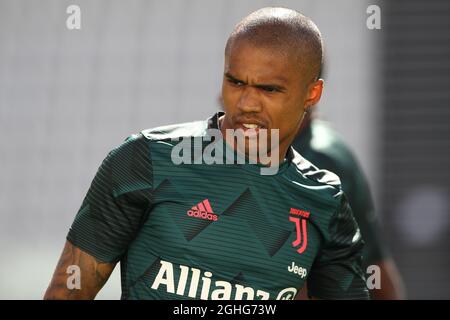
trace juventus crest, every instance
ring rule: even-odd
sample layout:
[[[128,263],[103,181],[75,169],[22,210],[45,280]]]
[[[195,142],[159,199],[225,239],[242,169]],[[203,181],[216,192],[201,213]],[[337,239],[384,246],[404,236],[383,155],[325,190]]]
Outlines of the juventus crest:
[[[301,254],[306,250],[307,246],[307,222],[306,220],[310,217],[310,213],[306,211],[297,209],[292,207],[290,210],[289,220],[295,224],[296,232],[296,240],[293,241],[292,244],[297,250],[298,253]]]

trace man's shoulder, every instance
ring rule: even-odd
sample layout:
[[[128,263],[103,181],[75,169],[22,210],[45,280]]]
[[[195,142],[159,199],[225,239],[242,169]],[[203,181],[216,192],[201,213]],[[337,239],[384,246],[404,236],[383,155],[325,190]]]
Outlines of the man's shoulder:
[[[292,148],[293,156],[292,162],[294,165],[296,175],[292,182],[307,190],[310,190],[312,194],[319,194],[321,198],[327,199],[333,202],[339,199],[342,194],[341,182],[339,177],[334,173],[324,169],[320,169],[302,156]]]
[[[146,129],[134,134],[129,135],[122,143],[109,152],[107,159],[110,161],[116,160],[120,162],[124,159],[135,159],[138,154],[144,155],[148,159],[150,149],[154,152],[160,150],[166,150],[168,146],[173,148],[172,139],[176,144],[179,138],[190,137],[203,137],[208,127],[208,121],[196,121],[194,122],[189,122],[156,127],[154,128]],[[166,148],[161,148],[162,146],[166,146]]]
[[[121,144],[110,151],[104,161],[104,167],[112,176],[116,184],[120,186],[127,185],[129,181],[139,181],[140,177],[152,177],[155,165],[160,165],[170,160],[172,147],[178,142],[177,138],[192,137],[202,137],[207,131],[208,121],[200,121],[163,126],[143,130],[136,134],[129,135]]]
[[[198,121],[162,126],[154,128],[143,130],[139,133],[146,139],[153,141],[163,141],[182,138],[185,137],[199,137],[204,136],[208,128],[208,121],[202,120],[203,121]]]

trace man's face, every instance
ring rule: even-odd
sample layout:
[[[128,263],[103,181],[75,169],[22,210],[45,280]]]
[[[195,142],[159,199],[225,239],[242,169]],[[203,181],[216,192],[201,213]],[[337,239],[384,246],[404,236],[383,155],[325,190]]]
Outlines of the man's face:
[[[257,47],[242,40],[237,40],[231,47],[225,57],[224,75],[222,89],[222,93],[225,115],[221,123],[222,129],[241,129],[245,131],[255,127],[259,129],[267,129],[270,134],[270,129],[279,129],[279,149],[283,157],[298,132],[304,112],[305,107],[318,101],[323,86],[320,81],[320,93],[312,98],[317,99],[312,101],[311,96],[314,92],[312,81],[303,77],[292,56],[280,53],[273,49]]]

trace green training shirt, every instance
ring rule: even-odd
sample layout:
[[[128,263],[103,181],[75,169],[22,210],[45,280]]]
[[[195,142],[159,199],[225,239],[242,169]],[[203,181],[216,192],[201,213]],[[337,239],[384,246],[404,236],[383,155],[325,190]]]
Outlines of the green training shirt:
[[[68,241],[103,262],[121,262],[122,299],[292,299],[307,280],[310,295],[324,299],[367,299],[368,295],[361,267],[361,260],[363,243],[357,226],[336,175],[324,170],[319,170],[291,149],[276,175],[260,175],[260,164],[174,164],[171,156],[173,147],[179,142],[175,138],[196,139],[207,137],[207,128],[218,128],[219,112],[209,120],[163,127],[144,131],[127,139],[122,145],[110,152],[100,167],[67,236]],[[203,141],[202,150],[212,143],[223,143],[223,140]]]
[[[353,213],[360,228],[365,245],[363,255],[363,264],[364,268],[385,259],[388,255],[385,243],[383,242],[378,220],[374,210],[373,202],[367,180],[356,159],[350,150],[336,131],[335,131],[324,121],[313,119],[310,125],[296,137],[292,145],[305,158],[310,161],[316,166],[323,169],[329,170],[338,175],[341,181],[343,190],[347,197]]]

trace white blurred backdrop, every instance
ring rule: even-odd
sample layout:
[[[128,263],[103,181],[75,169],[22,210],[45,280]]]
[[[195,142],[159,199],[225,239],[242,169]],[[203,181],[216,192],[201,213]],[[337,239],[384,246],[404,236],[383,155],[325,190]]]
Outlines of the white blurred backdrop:
[[[366,29],[366,7],[374,2],[355,0],[328,1],[192,0],[186,1],[104,0],[88,1],[44,0],[38,1],[0,0],[0,299],[41,299],[51,277],[64,243],[66,234],[98,167],[108,151],[122,142],[124,138],[143,129],[161,125],[207,118],[218,109],[217,97],[220,91],[223,67],[223,51],[226,40],[234,25],[250,12],[265,6],[284,6],[299,10],[313,19],[322,31],[326,48],[326,82],[324,94],[319,107],[323,118],[330,120],[356,153],[378,199],[378,169],[377,164],[380,99],[379,73],[381,32]],[[98,299],[120,299],[120,274],[118,265],[111,279],[99,295]],[[67,30],[66,25],[66,9],[71,3],[81,7],[81,30]]]

